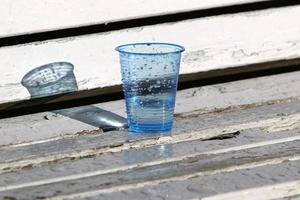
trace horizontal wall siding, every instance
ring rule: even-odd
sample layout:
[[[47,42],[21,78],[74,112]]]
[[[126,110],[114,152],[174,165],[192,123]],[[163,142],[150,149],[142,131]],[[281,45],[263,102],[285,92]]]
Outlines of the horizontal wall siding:
[[[277,60],[286,60],[298,58],[300,54],[300,28],[296,19],[300,19],[300,6],[293,7],[279,8],[252,12],[197,19],[129,29],[85,36],[34,43],[25,45],[6,47],[0,49],[0,104],[27,99],[31,98],[26,89],[20,84],[22,78],[29,70],[44,64],[57,61],[67,61],[73,63],[75,67],[75,74],[80,90],[88,90],[113,86],[121,84],[118,55],[114,50],[115,46],[125,43],[146,41],[159,42],[168,42],[179,43],[187,48],[182,58],[181,74],[191,74],[219,69],[231,68],[252,64]]]
[[[3,37],[47,31],[60,29],[106,23],[123,20],[167,14],[181,12],[185,12],[191,10],[207,9],[217,7],[236,5],[247,3],[262,2],[263,0],[186,0],[166,0],[162,1],[158,0],[145,1],[141,0],[128,0],[124,1],[114,0],[91,0],[87,1],[81,0],[45,0],[41,1],[37,0],[21,0],[17,1],[3,0],[1,2],[0,13],[0,22],[1,26],[0,33],[0,38]]]

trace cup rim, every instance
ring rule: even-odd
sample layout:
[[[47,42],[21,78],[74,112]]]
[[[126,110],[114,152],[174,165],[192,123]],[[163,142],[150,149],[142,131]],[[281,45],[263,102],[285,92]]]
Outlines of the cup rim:
[[[157,42],[143,42],[141,43],[130,43],[117,46],[117,47],[114,49],[120,53],[124,53],[138,55],[162,55],[174,53],[180,53],[186,50],[185,49],[183,46],[176,44],[171,43]],[[122,48],[130,46],[134,46],[132,45],[160,45],[176,47],[179,49],[172,51],[160,52],[156,53],[152,53],[136,52],[132,52],[124,50],[122,50]]]

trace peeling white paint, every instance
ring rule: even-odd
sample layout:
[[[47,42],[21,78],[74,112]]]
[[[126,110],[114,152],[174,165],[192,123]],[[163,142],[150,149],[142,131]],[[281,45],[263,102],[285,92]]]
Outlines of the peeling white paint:
[[[272,9],[267,10],[190,20],[174,23],[136,28],[102,34],[97,34],[73,38],[69,40],[50,41],[40,43],[0,48],[0,103],[28,99],[29,95],[26,89],[20,85],[20,81],[25,74],[32,69],[46,63],[58,61],[69,61],[75,65],[75,73],[80,90],[111,86],[121,83],[119,68],[118,56],[113,47],[120,44],[132,42],[151,41],[155,42],[162,41],[182,44],[187,49],[182,58],[181,74],[186,74],[238,66],[275,60],[296,58],[300,56],[300,41],[299,36],[300,28],[296,19],[300,18],[300,6]]]
[[[264,0],[178,0],[166,0],[162,1],[158,0],[145,1],[141,0],[128,0],[124,1],[114,0],[91,0],[87,1],[83,0],[42,0],[20,0],[16,1],[6,0],[2,0],[0,10],[0,22],[1,26],[0,33],[0,37],[10,36],[65,28],[74,27],[104,23],[107,23],[122,20],[151,16],[201,9],[241,4],[252,2],[259,2]]]

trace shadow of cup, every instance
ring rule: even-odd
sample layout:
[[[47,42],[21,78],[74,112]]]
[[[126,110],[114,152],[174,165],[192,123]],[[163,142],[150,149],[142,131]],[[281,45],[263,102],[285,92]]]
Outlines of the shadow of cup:
[[[73,72],[74,67],[71,63],[65,62],[56,62],[54,63],[50,63],[39,67],[34,69],[26,74],[23,78],[21,82],[22,85],[27,88],[32,98],[50,96],[48,95],[53,95],[71,92],[79,90],[78,88],[75,76]]]

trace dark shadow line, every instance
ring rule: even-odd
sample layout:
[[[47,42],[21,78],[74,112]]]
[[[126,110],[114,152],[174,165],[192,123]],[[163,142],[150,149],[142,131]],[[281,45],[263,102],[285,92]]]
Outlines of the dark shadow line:
[[[123,94],[121,90],[121,86],[114,86],[115,92],[107,94],[98,95],[87,97],[80,98],[66,101],[60,102],[41,104],[33,104],[32,101],[38,102],[40,99],[35,99],[29,100],[30,105],[25,107],[19,107],[24,105],[24,101],[17,103],[10,108],[5,109],[0,111],[0,119],[5,118],[35,113],[75,107],[80,106],[89,105],[98,103],[111,101],[123,99]],[[291,72],[300,71],[300,65],[296,64],[291,66],[286,67],[280,67],[273,69],[268,69],[257,71],[248,72],[231,74],[222,76],[221,74],[215,76],[213,71],[212,73],[212,77],[208,77],[206,78],[201,75],[200,79],[196,79],[196,77],[192,80],[188,80],[183,77],[185,76],[180,77],[181,81],[178,86],[178,90],[180,90],[208,85],[223,83],[253,78],[273,75]],[[60,95],[56,95],[57,99],[66,94],[62,94]],[[42,98],[42,102],[47,102],[47,98],[43,99]],[[51,96],[48,98],[52,100],[56,98]],[[247,65],[243,67],[248,67]],[[115,89],[118,88],[118,90]]]
[[[300,5],[300,0],[268,0],[266,1],[258,2],[246,3],[239,5],[232,5],[220,7],[204,9],[197,10],[177,13],[167,14],[163,15],[140,18],[121,21],[112,22],[103,24],[89,25],[80,27],[68,28],[64,29],[21,35],[0,38],[0,47],[9,46],[28,43],[61,38],[71,37],[89,34],[99,33],[130,28],[157,24],[180,21],[190,19],[200,18],[212,16],[216,16],[226,14],[231,14],[244,12],[251,11],[256,11],[271,8],[284,7],[296,5]]]

